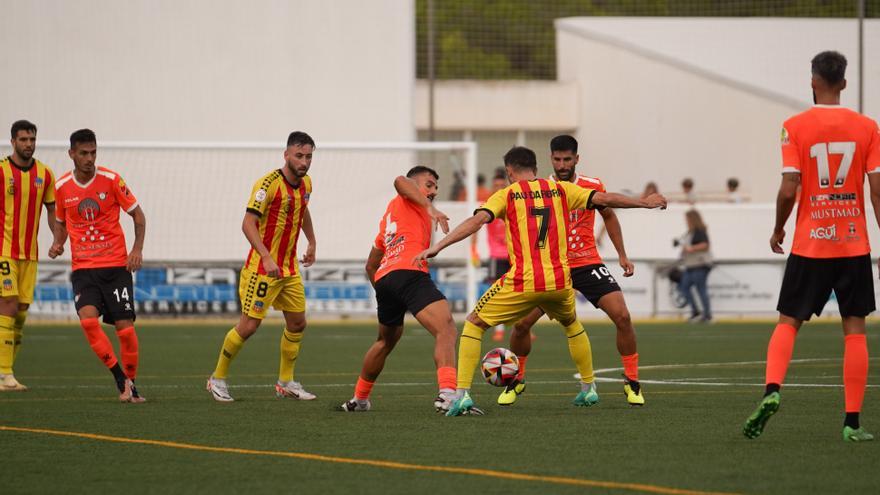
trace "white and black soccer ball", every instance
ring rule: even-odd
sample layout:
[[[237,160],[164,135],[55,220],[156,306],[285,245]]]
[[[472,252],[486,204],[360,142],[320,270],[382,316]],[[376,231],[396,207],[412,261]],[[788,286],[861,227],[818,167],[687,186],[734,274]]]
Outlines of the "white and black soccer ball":
[[[511,383],[517,377],[519,370],[519,362],[517,356],[511,351],[505,348],[495,348],[486,353],[481,362],[481,369],[484,377],[489,384],[499,387],[504,387]]]

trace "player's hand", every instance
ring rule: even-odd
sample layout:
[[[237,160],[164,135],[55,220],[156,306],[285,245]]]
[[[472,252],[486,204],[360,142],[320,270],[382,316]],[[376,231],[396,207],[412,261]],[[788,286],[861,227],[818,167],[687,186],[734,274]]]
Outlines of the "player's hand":
[[[307,247],[305,252],[301,260],[302,267],[308,267],[314,264],[316,258],[315,255],[316,248],[315,245],[310,243]]]
[[[666,209],[667,205],[667,199],[663,195],[658,193],[654,193],[643,199],[647,207],[651,209],[659,208],[662,209]]]
[[[438,254],[432,249],[434,248],[430,248],[418,254],[413,260],[413,265],[417,267],[422,267],[427,265],[427,260],[436,256]]]
[[[64,253],[64,244],[57,244],[53,243],[49,250],[48,255],[50,259],[56,258]]]
[[[435,208],[432,203],[428,208],[428,213],[431,218],[436,222],[435,225],[440,227],[440,228],[445,235],[449,232],[449,226],[448,224],[449,220],[448,216],[444,213]]]
[[[129,255],[127,260],[126,269],[130,272],[135,272],[139,270],[142,266],[143,261],[142,252],[138,250],[133,250]]]
[[[267,276],[274,278],[280,277],[281,270],[275,261],[270,256],[262,257],[262,265],[265,272]]]
[[[779,254],[784,254],[784,251],[781,245],[785,237],[785,233],[784,229],[779,231],[774,231],[770,239],[770,245],[772,252]]]
[[[634,272],[634,265],[629,259],[629,258],[624,256],[620,258],[619,263],[621,267],[624,271],[623,276],[625,277],[629,277],[633,276]]]

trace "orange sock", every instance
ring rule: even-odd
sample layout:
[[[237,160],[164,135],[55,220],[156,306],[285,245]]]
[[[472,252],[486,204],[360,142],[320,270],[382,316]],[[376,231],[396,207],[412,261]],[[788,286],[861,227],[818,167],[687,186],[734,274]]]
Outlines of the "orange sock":
[[[134,380],[137,373],[139,353],[138,338],[133,326],[116,331],[120,344],[120,354],[123,368],[126,375],[129,379]]]
[[[776,384],[780,385],[783,383],[792,355],[796,337],[798,332],[793,326],[786,324],[778,324],[775,329],[768,345],[765,384]]]
[[[517,377],[518,380],[523,380],[524,378],[526,366],[526,361],[527,363],[528,356],[517,356],[519,364],[519,369]]]
[[[99,320],[96,318],[88,318],[80,321],[84,333],[93,351],[104,364],[108,368],[113,368],[118,362],[111,343],[109,339],[101,327]]]
[[[621,356],[621,359],[626,377],[631,380],[638,381],[638,353],[634,353],[626,356]]]
[[[455,390],[457,384],[456,367],[441,367],[437,369],[437,378],[439,389],[448,389]]]
[[[844,337],[844,362],[843,375],[845,391],[845,407],[847,413],[857,413],[861,411],[866,387],[869,364],[869,357],[865,334],[851,334]]]
[[[359,400],[367,400],[369,397],[374,384],[374,382],[368,381],[360,377],[359,376],[355,389],[355,398]]]

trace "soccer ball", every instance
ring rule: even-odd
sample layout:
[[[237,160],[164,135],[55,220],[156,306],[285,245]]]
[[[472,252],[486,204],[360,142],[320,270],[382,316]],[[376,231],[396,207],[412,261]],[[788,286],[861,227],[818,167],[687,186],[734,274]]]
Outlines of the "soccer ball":
[[[510,350],[503,348],[495,348],[490,351],[482,358],[481,367],[482,372],[487,382],[494,386],[503,387],[508,385],[517,377],[519,370],[519,364],[517,356]]]

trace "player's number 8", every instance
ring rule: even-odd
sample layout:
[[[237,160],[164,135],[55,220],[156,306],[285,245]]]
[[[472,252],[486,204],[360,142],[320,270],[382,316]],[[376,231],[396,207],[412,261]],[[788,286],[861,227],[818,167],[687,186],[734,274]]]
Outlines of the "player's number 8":
[[[10,265],[8,261],[4,261],[0,262],[0,274],[4,275],[8,275],[12,272],[11,271]]]
[[[267,295],[268,287],[268,283],[264,282],[260,282],[257,287],[256,295],[259,297],[264,297]]]

